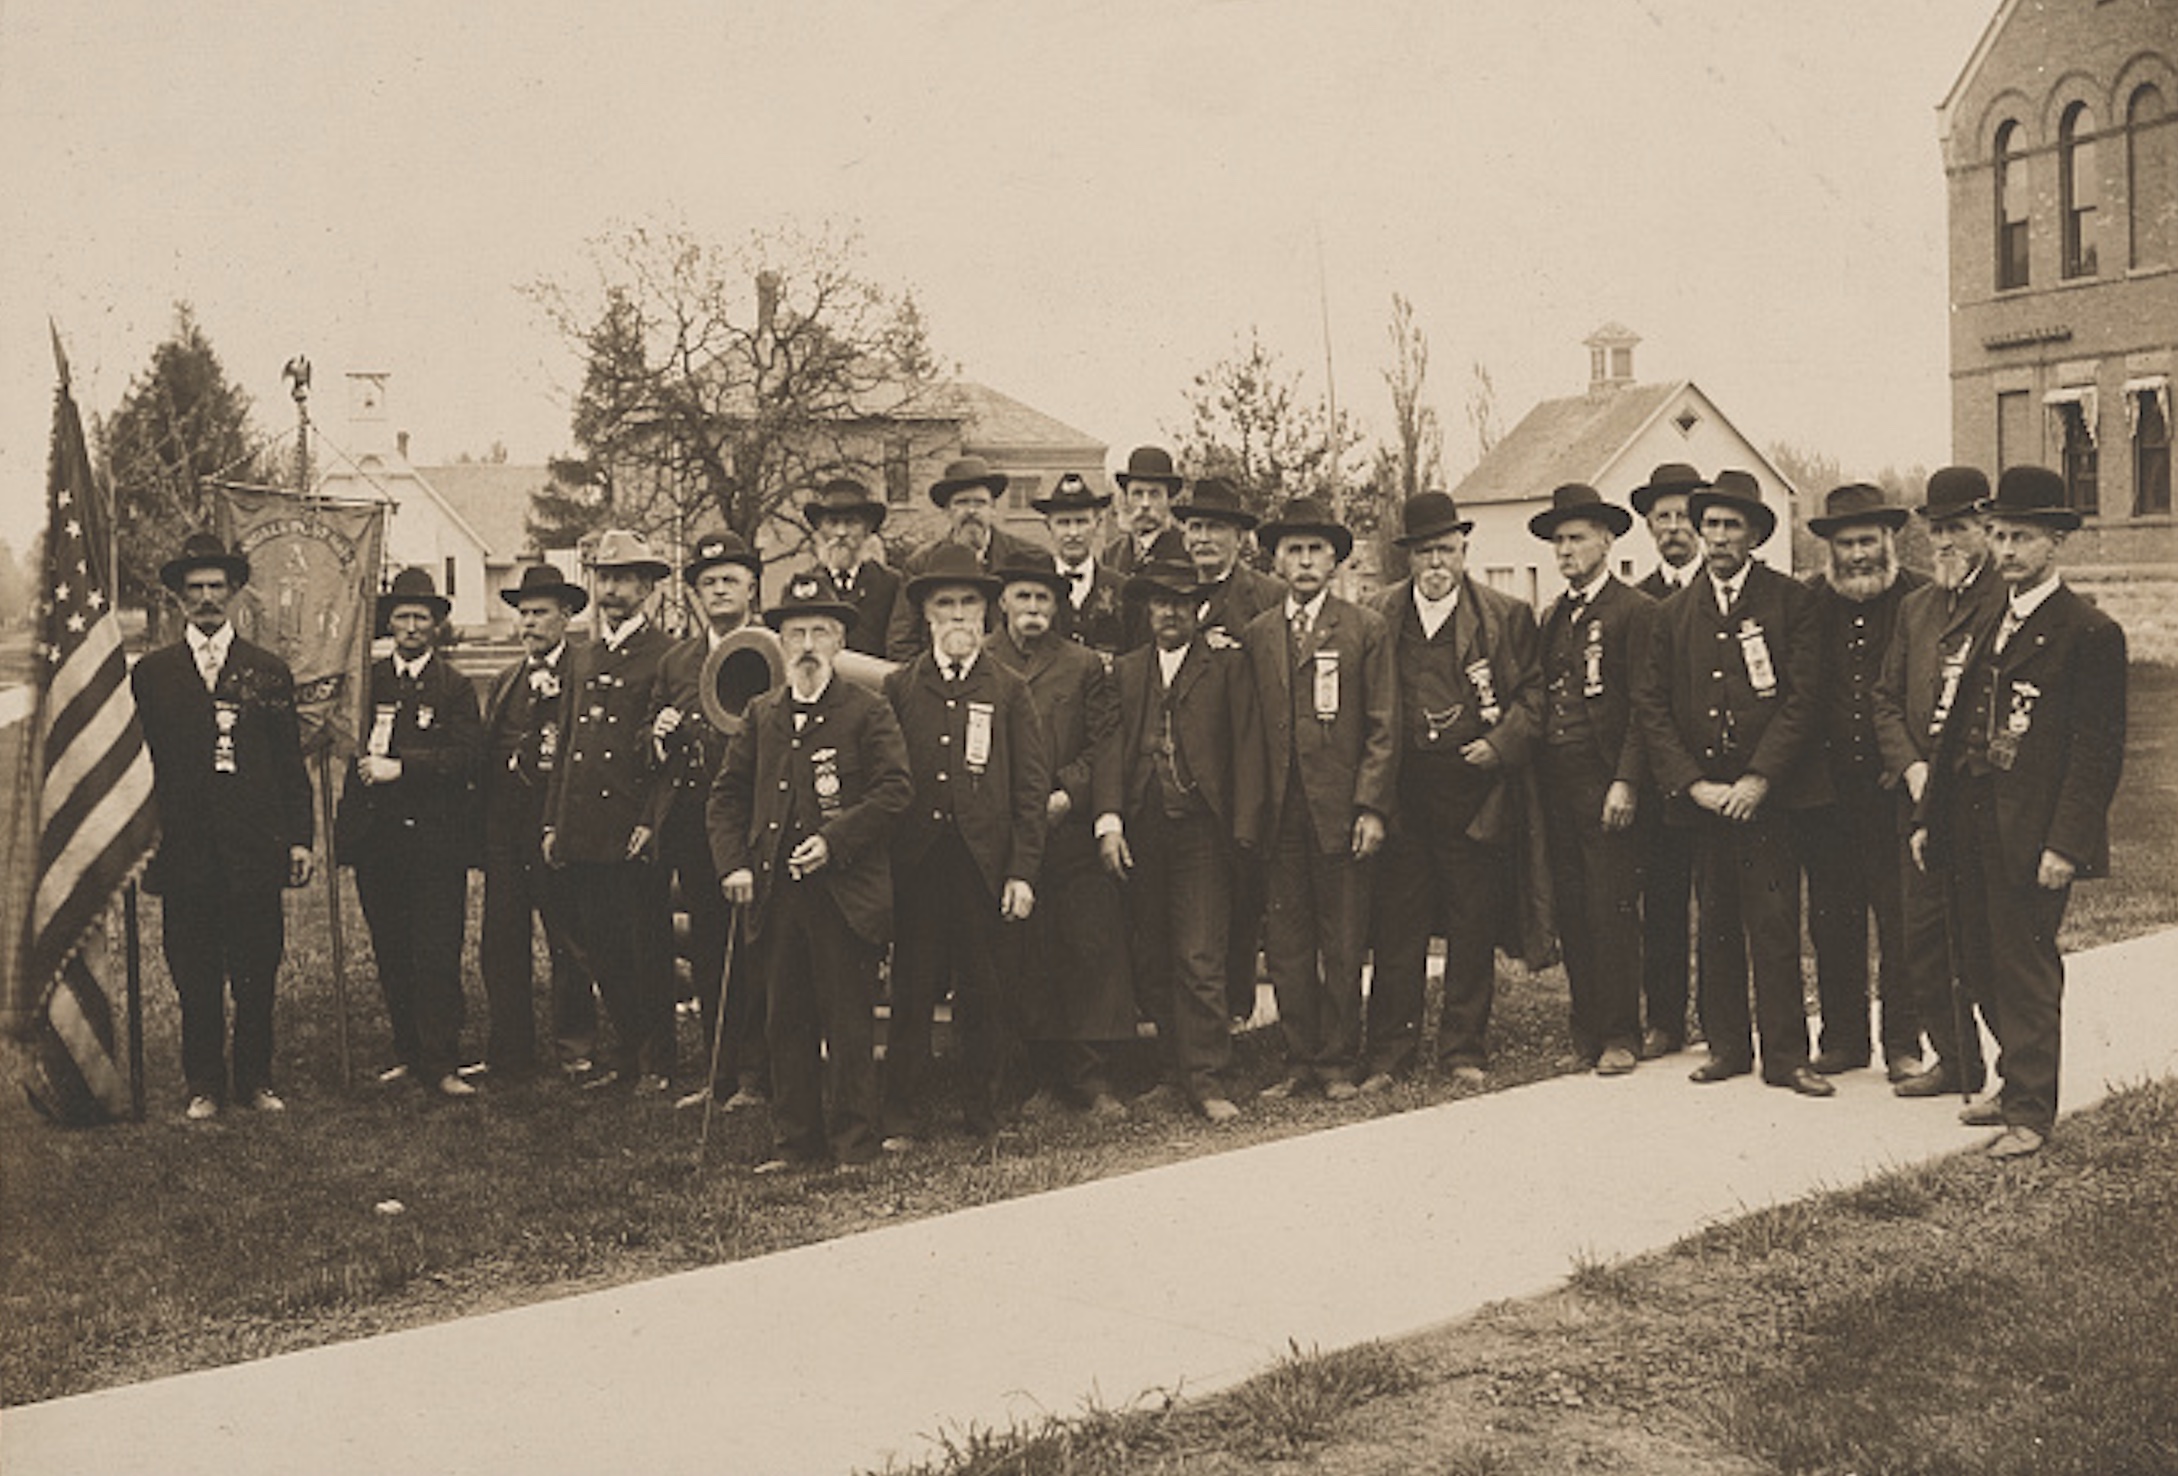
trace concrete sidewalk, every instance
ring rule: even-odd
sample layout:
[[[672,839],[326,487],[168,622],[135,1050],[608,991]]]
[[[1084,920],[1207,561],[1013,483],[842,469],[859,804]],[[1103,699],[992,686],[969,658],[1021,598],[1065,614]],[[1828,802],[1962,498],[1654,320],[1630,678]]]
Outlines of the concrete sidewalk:
[[[1160,1387],[1206,1392],[1255,1372],[1295,1342],[1326,1348],[1411,1332],[1561,1282],[1576,1255],[1611,1257],[1661,1246],[1714,1220],[1988,1140],[1956,1124],[1957,1099],[1898,1101],[1876,1069],[1841,1077],[1838,1098],[1815,1102],[1747,1080],[1695,1088],[1684,1056],[1619,1079],[1565,1078],[751,1260],[497,1314],[12,1410],[0,1417],[0,1467],[11,1476],[175,1476],[371,1472],[836,1473],[922,1452],[928,1433],[1038,1411],[1071,1412],[1092,1392],[1115,1404]],[[2178,1070],[2178,930],[2070,958],[2064,1102],[2078,1109],[2119,1085]]]

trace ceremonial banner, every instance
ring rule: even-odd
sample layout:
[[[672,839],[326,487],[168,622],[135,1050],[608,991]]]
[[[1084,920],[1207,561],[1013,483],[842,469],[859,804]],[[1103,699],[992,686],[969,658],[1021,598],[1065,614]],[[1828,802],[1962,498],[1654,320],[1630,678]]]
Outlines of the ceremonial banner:
[[[106,989],[106,919],[113,897],[147,858],[157,839],[150,760],[138,722],[117,618],[111,604],[111,517],[95,484],[56,336],[55,351],[60,372],[49,466],[48,521],[42,562],[32,715],[20,752],[14,821],[17,836],[37,838],[27,889],[11,867],[10,900],[20,906],[28,893],[8,1005],[28,1054],[27,1089],[39,1110],[68,1125],[87,1125],[127,1115],[129,1091],[115,1056],[113,1015]]]
[[[329,502],[272,491],[220,488],[217,496],[220,536],[250,560],[251,576],[229,612],[238,634],[277,653],[293,671],[303,751],[345,757],[356,749],[365,694],[384,529],[384,503]]]

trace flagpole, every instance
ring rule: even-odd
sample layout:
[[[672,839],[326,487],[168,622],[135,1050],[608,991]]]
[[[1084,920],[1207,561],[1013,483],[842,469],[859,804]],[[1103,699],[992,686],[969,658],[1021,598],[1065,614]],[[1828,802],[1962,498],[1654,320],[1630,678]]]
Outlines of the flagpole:
[[[125,985],[130,1095],[133,1120],[140,1124],[146,1120],[144,1029],[140,955],[139,890],[137,881],[131,880],[124,889],[122,898],[125,948]]]

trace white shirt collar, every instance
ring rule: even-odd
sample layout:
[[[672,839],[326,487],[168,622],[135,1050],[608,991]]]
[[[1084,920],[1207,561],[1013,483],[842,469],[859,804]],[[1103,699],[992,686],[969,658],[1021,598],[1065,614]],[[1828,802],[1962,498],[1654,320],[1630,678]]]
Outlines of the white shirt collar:
[[[431,658],[431,653],[428,651],[412,661],[397,654],[392,659],[397,676],[412,680],[418,679]]]
[[[953,667],[957,666],[959,678],[965,679],[973,670],[982,653],[979,647],[976,652],[957,662],[941,653],[933,652],[940,676],[945,677]]]
[[[566,649],[566,643],[564,639],[541,656],[532,658],[532,660],[544,667],[551,668],[557,667]]]
[[[1320,618],[1329,590],[1328,586],[1321,590],[1304,605],[1296,601],[1290,591],[1283,602],[1286,618],[1289,624],[1305,609],[1311,627]]]
[[[223,623],[217,631],[207,637],[195,624],[184,625],[185,635],[193,653],[200,655],[208,649],[222,662],[231,646],[235,633],[232,623]]]
[[[2056,589],[2060,582],[2058,572],[2053,568],[2040,583],[2023,592],[2014,590],[2007,593],[2010,613],[2015,622],[2023,624]]]
[[[1743,588],[1753,564],[1751,558],[1729,579],[1718,579],[1712,571],[1709,577],[1717,599],[1720,611],[1727,610]]]
[[[1568,585],[1565,596],[1568,607],[1583,604],[1594,598],[1611,575],[1608,566],[1599,566],[1595,576],[1584,586]]]
[[[1160,646],[1154,647],[1164,686],[1168,688],[1173,684],[1191,646],[1192,642],[1170,651]]]
[[[1669,588],[1675,590],[1685,587],[1691,580],[1696,571],[1696,562],[1690,561],[1687,565],[1675,567],[1665,562],[1659,562],[1658,573],[1663,583]]]
[[[1433,600],[1425,596],[1420,584],[1417,580],[1412,586],[1412,599],[1425,636],[1433,638],[1447,619],[1451,618],[1457,607],[1461,583],[1457,580],[1444,598]]]
[[[604,618],[600,618],[600,634],[606,646],[616,652],[644,623],[645,617],[638,612],[615,630]]]

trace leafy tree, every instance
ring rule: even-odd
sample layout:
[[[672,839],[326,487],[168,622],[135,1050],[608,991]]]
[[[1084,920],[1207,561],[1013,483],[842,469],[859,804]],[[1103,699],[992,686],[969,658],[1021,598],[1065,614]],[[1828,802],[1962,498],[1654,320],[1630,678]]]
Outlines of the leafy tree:
[[[251,398],[230,381],[188,302],[176,303],[174,333],[155,348],[148,369],[133,379],[116,412],[96,423],[94,441],[114,496],[119,554],[119,597],[123,603],[158,609],[157,570],[190,532],[212,526],[212,482],[266,480],[262,441],[251,428]]]
[[[612,523],[661,537],[723,524],[754,541],[765,522],[798,492],[835,475],[877,476],[885,453],[933,392],[923,376],[935,366],[920,312],[911,297],[891,295],[864,276],[855,238],[787,227],[753,234],[737,247],[724,247],[676,226],[636,226],[604,234],[591,243],[592,284],[537,283],[530,292],[549,320],[579,351],[585,368],[571,419],[585,495],[551,497],[533,508],[532,529],[543,539]]]
[[[0,539],[0,628],[11,629],[25,622],[33,603],[31,575],[23,563],[19,561],[11,545]]]
[[[1374,526],[1373,485],[1361,486],[1360,469],[1352,464],[1360,440],[1343,412],[1334,428],[1327,406],[1302,390],[1299,371],[1288,369],[1252,326],[1238,351],[1195,375],[1186,396],[1189,420],[1184,428],[1173,431],[1182,471],[1191,477],[1222,475],[1232,480],[1251,509],[1267,516],[1292,497],[1314,495],[1323,498],[1351,520],[1358,511]]]

